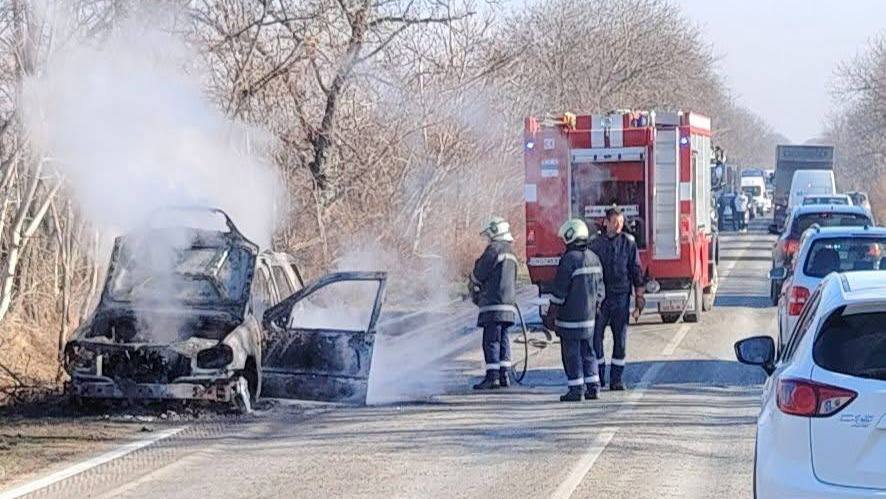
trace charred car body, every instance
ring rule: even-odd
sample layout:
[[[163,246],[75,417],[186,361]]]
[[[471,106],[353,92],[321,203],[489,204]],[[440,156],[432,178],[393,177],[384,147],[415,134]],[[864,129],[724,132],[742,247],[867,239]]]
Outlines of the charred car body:
[[[302,288],[302,283],[293,259],[286,254],[262,252],[238,230],[229,217],[219,210],[206,209],[201,214],[210,214],[224,220],[224,227],[209,229],[177,226],[153,227],[118,238],[115,244],[105,285],[98,305],[90,320],[77,330],[65,347],[64,358],[72,395],[81,399],[166,400],[170,399],[201,400],[232,403],[247,411],[261,392],[263,335],[261,320],[265,310]]]

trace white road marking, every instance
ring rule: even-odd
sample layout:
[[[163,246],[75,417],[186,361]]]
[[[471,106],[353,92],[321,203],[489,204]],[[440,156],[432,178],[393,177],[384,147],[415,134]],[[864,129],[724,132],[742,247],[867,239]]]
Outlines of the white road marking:
[[[157,432],[150,437],[129,443],[119,448],[91,459],[79,463],[39,479],[1,493],[0,499],[15,499],[34,492],[58,482],[119,458],[172,436],[182,431],[188,427],[184,426]]]
[[[683,340],[690,330],[690,326],[683,324],[671,340],[665,347],[662,352],[662,356],[668,357],[672,355]]]
[[[551,496],[554,499],[569,499],[583,480],[618,431],[620,427],[603,428],[582,457]],[[649,368],[644,373],[635,388],[627,392],[620,406],[620,411],[639,403],[645,395],[648,388],[664,368],[663,362],[656,362]],[[689,325],[683,324],[662,351],[662,357],[670,357],[676,350],[691,329]]]
[[[554,492],[551,496],[551,499],[569,499],[603,451],[615,435],[617,429],[610,429],[604,428],[599,433],[585,453],[566,478]]]
[[[619,431],[620,427],[607,428],[602,429],[586,452],[558,487],[552,495],[552,499],[569,499],[615,435]],[[663,364],[659,362],[652,365],[643,375],[635,388],[627,392],[623,401],[620,405],[620,411],[637,404],[644,396],[647,389],[663,368]]]

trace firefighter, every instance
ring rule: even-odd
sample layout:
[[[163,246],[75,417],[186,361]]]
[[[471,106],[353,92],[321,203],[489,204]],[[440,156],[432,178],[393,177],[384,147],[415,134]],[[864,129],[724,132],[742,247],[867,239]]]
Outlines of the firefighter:
[[[517,259],[512,246],[513,239],[507,221],[500,217],[492,217],[480,234],[486,236],[489,242],[484,252],[475,263],[469,284],[473,302],[479,307],[478,326],[483,328],[483,348],[486,371],[484,380],[472,387],[477,390],[491,389],[511,386],[511,350],[507,329],[515,323]]]
[[[563,224],[559,231],[560,236],[566,245],[566,250],[560,259],[552,290],[549,309],[545,317],[545,325],[560,337],[562,360],[567,379],[568,392],[559,398],[562,402],[574,402],[583,399],[597,399],[600,381],[592,342],[596,312],[605,295],[603,283],[603,270],[597,256],[587,248],[589,233],[588,227],[582,220],[572,219]]]
[[[620,391],[625,389],[622,378],[625,365],[627,332],[630,313],[630,306],[632,287],[634,293],[637,317],[645,305],[644,290],[644,279],[641,272],[638,248],[632,235],[623,232],[624,224],[624,216],[616,206],[607,210],[605,222],[605,233],[592,239],[587,246],[601,259],[603,270],[603,278],[606,294],[597,314],[594,329],[594,349],[599,370],[600,386],[606,386],[605,373],[605,359],[603,351],[604,332],[607,325],[611,327],[614,345],[611,361],[610,380],[610,390]]]

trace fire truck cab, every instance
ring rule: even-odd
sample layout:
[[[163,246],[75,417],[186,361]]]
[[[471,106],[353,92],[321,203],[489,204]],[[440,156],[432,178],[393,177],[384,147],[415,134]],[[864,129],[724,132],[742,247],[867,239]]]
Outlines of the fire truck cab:
[[[530,276],[545,303],[564,247],[556,232],[563,222],[572,217],[584,219],[593,233],[602,228],[606,210],[613,205],[620,207],[626,218],[625,230],[635,237],[646,279],[647,303],[645,313],[658,313],[664,322],[677,322],[681,317],[687,322],[698,322],[702,311],[713,307],[717,284],[718,240],[711,218],[711,127],[709,118],[690,112],[616,111],[605,114],[581,115],[566,114],[542,119],[531,117],[525,119],[524,139],[526,232],[526,249]]]

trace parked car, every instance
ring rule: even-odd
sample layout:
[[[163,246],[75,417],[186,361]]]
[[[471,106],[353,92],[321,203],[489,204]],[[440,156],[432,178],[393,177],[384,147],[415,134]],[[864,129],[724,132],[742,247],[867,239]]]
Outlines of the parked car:
[[[778,341],[779,351],[784,347],[805,303],[824,277],[833,272],[843,273],[867,270],[886,270],[886,228],[878,227],[819,227],[814,225],[803,234],[792,271],[782,267],[774,269],[770,274],[771,277],[785,279],[778,305],[778,316],[779,330]]]
[[[845,194],[835,194],[831,195],[819,195],[805,196],[802,201],[802,205],[828,205],[832,204],[837,205],[852,205],[854,204],[849,196]]]
[[[844,226],[857,226],[874,225],[871,215],[862,208],[857,206],[821,205],[806,205],[795,208],[786,222],[785,230],[778,239],[772,253],[772,270],[781,267],[790,268],[793,263],[793,258],[799,248],[800,238],[804,231],[816,223],[819,227]],[[783,279],[771,279],[770,297],[773,305],[777,306],[783,283]]]
[[[120,237],[115,243],[104,288],[98,306],[89,320],[73,334],[64,349],[64,365],[70,377],[69,392],[78,400],[103,399],[152,400],[203,400],[233,404],[246,413],[261,392],[263,336],[261,322],[264,311],[301,289],[303,284],[294,259],[282,253],[263,252],[243,235],[223,211],[211,209],[186,209],[186,214],[212,215],[224,221],[220,227],[196,228],[189,226],[147,226],[143,229]]]
[[[827,276],[809,298],[783,350],[777,354],[774,339],[768,335],[748,338],[735,343],[736,358],[742,363],[761,366],[768,376],[763,388],[761,409],[757,419],[754,467],[754,496],[761,499],[794,497],[827,499],[881,497],[886,495],[886,346],[886,283],[881,272],[861,271]]]

